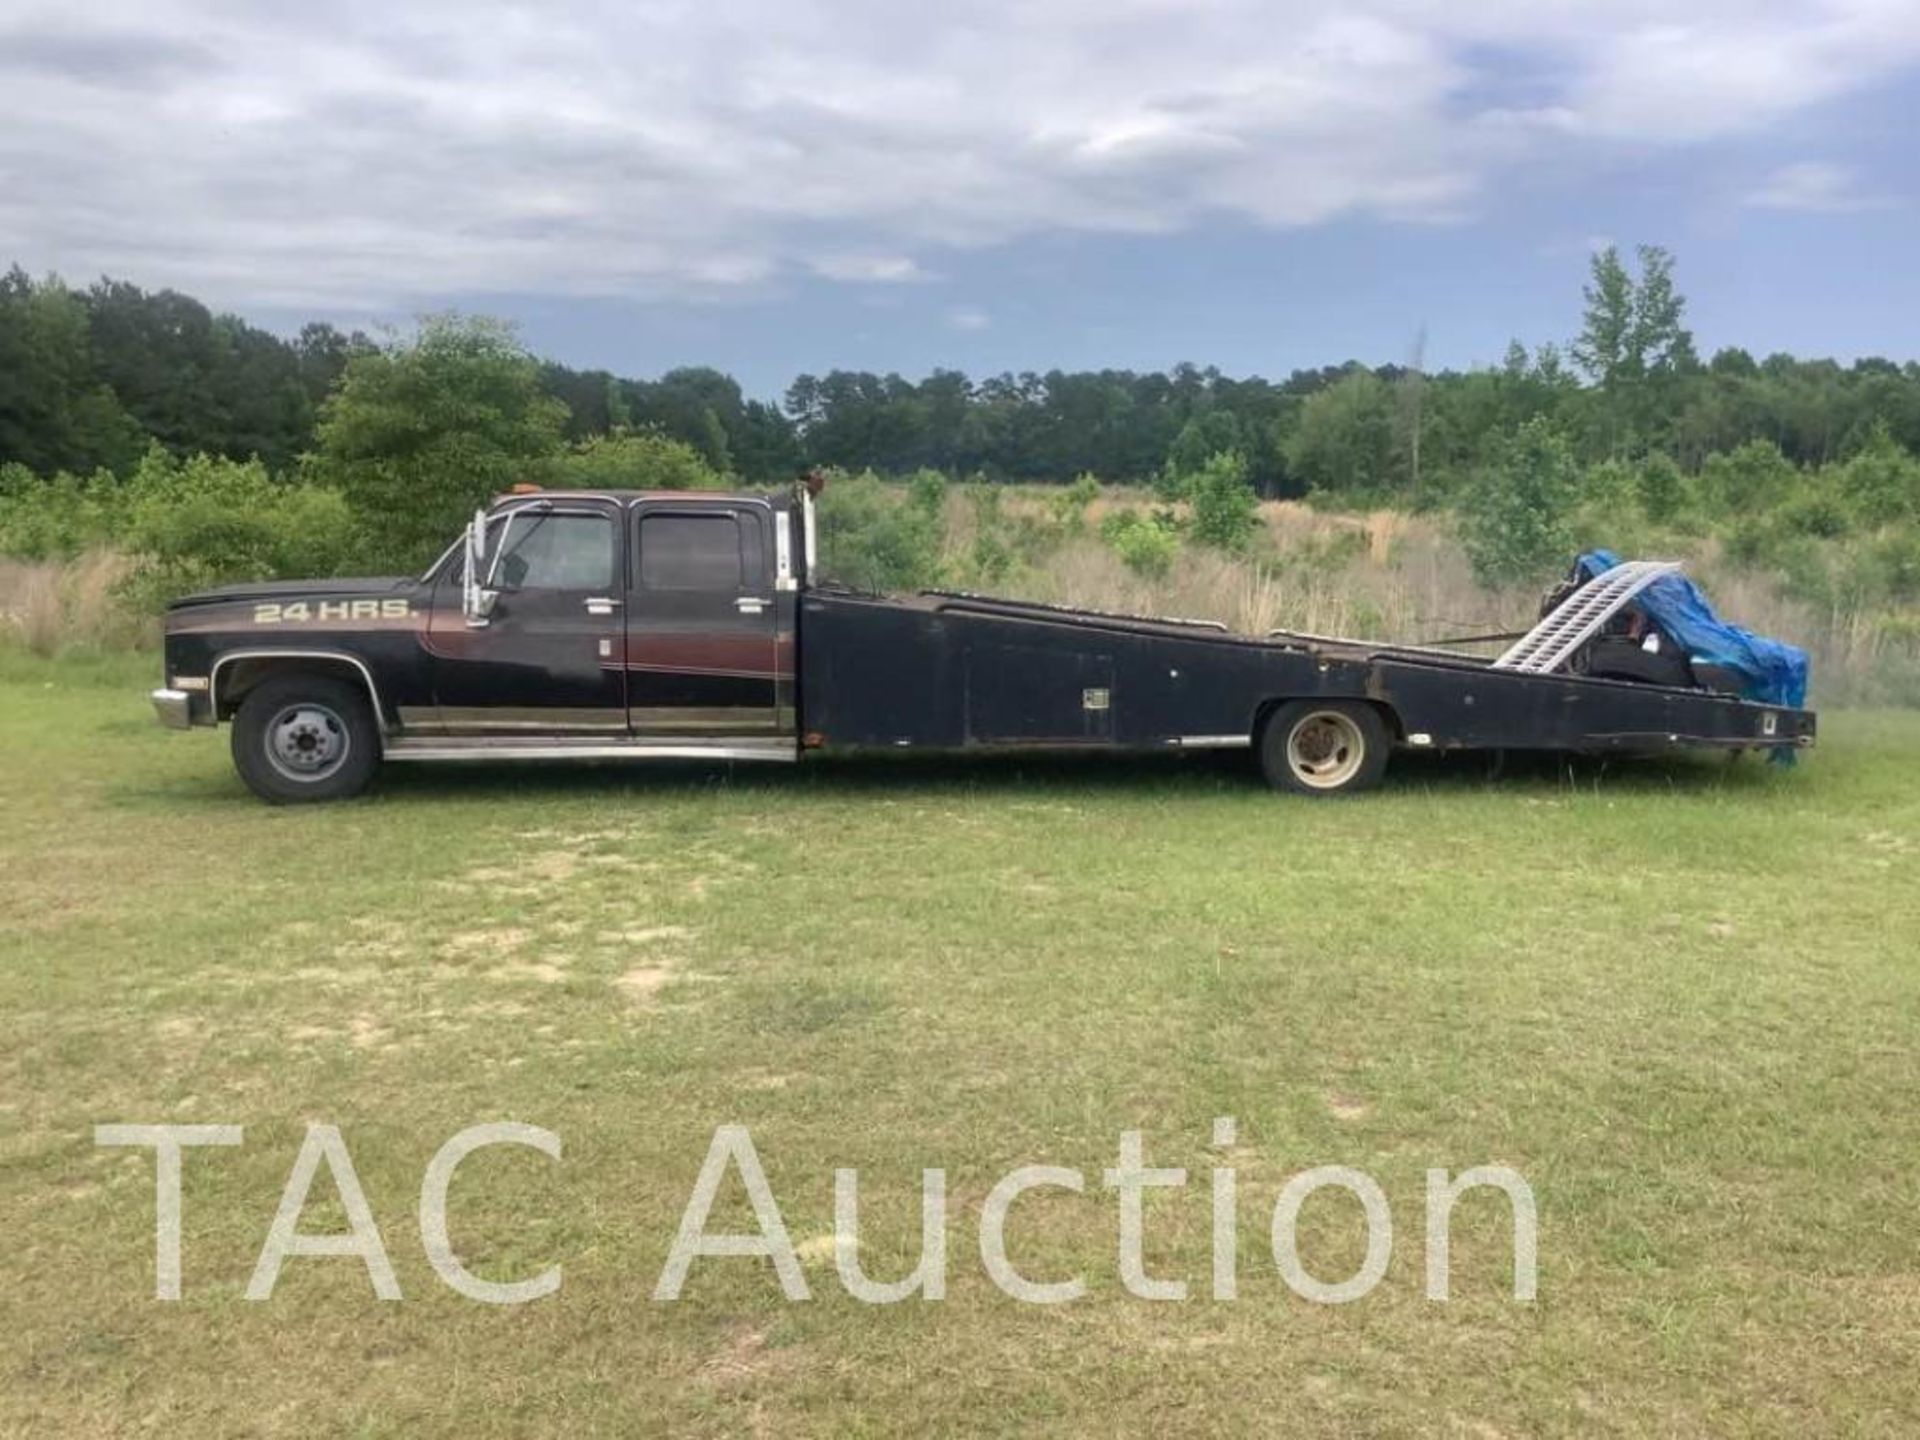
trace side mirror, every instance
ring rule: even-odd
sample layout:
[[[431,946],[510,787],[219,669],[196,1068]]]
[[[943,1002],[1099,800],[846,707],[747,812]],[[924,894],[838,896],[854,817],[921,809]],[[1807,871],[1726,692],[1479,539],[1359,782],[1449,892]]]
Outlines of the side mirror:
[[[481,577],[481,567],[485,557],[486,515],[477,510],[466,531],[463,595],[463,612],[468,625],[478,626],[486,624],[498,599],[498,591],[487,587]]]

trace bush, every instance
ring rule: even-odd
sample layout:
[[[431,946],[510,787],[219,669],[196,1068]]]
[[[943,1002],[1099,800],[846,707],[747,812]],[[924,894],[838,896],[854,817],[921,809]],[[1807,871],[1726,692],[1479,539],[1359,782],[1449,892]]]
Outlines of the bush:
[[[926,514],[937,519],[943,517],[948,482],[944,474],[937,470],[923,467],[909,476],[906,483],[909,504]]]
[[[1508,433],[1499,444],[1495,463],[1478,474],[1461,499],[1460,520],[1462,538],[1477,577],[1485,584],[1499,585],[1541,580],[1565,564],[1572,546],[1570,519],[1578,473],[1567,439],[1543,417],[1535,417]]]
[[[551,482],[560,487],[593,490],[653,489],[666,490],[724,489],[729,478],[712,468],[695,447],[650,428],[592,436],[568,448],[551,467]]]
[[[1686,480],[1676,463],[1664,453],[1655,452],[1642,461],[1636,475],[1637,500],[1642,514],[1657,525],[1669,525],[1679,523],[1687,507],[1688,489]]]
[[[326,405],[317,431],[318,449],[310,462],[313,479],[345,496],[361,526],[359,542],[368,565],[407,568],[425,564],[455,534],[476,506],[518,482],[545,480],[558,454],[568,407],[542,390],[538,366],[506,327],[495,321],[442,317],[426,321],[414,342],[352,358]]]
[[[1101,487],[1098,478],[1089,472],[1084,472],[1050,501],[1052,520],[1063,536],[1075,536],[1085,533],[1087,510],[1100,495]]]
[[[1630,464],[1618,459],[1606,459],[1589,466],[1581,480],[1580,487],[1581,497],[1586,504],[1608,511],[1630,506],[1638,510],[1640,503],[1638,489],[1639,473]]]
[[[1874,527],[1909,518],[1920,518],[1920,463],[1894,440],[1883,421],[1876,421],[1864,446],[1839,469],[1838,484],[1850,507],[1864,525]]]
[[[1193,511],[1192,534],[1197,543],[1228,551],[1243,550],[1258,526],[1257,498],[1248,480],[1245,458],[1237,451],[1215,453],[1187,477],[1185,489]]]
[[[823,492],[818,505],[820,560],[823,577],[852,587],[877,591],[923,589],[938,584],[944,528],[930,485],[919,485],[904,494],[883,484],[871,471],[855,477],[834,476]]]
[[[1778,505],[1799,489],[1801,474],[1770,440],[1752,440],[1731,452],[1709,455],[1698,477],[1701,491],[1713,514],[1735,515]]]
[[[1762,513],[1740,517],[1725,533],[1723,541],[1725,555],[1736,564],[1748,568],[1770,565],[1776,560],[1781,537],[1771,518]]]
[[[1406,478],[1396,437],[1396,398],[1391,387],[1370,371],[1356,368],[1325,388],[1308,396],[1301,406],[1297,424],[1285,443],[1288,473],[1312,491],[1343,498],[1386,495],[1399,489]]]
[[[235,581],[332,575],[354,555],[354,518],[340,493],[314,485],[276,482],[258,461],[236,462],[204,455],[177,462],[156,447],[141,463],[128,487],[128,506],[120,543],[137,563],[128,594],[148,607],[194,589]]]
[[[105,469],[85,477],[62,472],[43,480],[17,464],[0,467],[0,554],[33,560],[71,559],[86,551],[113,543],[124,521],[125,499],[121,482]]]
[[[1130,571],[1150,579],[1163,578],[1169,573],[1180,550],[1180,538],[1177,530],[1164,513],[1146,516],[1135,510],[1123,510],[1111,513],[1101,527],[1102,536]]]
[[[1908,605],[1920,599],[1920,534],[1910,529],[1884,535],[1873,547],[1874,558],[1883,578],[1884,591],[1889,599]]]
[[[1834,538],[1846,534],[1850,528],[1851,520],[1847,507],[1840,496],[1822,487],[1816,481],[1809,481],[1809,487],[1785,502],[1774,514],[1775,521],[1785,533],[1827,538]]]

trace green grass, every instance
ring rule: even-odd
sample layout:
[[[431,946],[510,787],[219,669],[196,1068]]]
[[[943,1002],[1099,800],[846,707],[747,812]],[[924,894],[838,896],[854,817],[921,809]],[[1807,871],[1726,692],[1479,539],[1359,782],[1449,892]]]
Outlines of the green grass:
[[[285,812],[255,804],[230,773],[223,734],[165,735],[148,721],[145,662],[40,662],[0,659],[0,917],[8,941],[0,986],[0,1432],[96,1434],[923,1433],[1900,1433],[1920,1425],[1920,1047],[1920,716],[1831,714],[1821,747],[1796,770],[1714,760],[1516,770],[1491,783],[1475,764],[1406,764],[1381,794],[1342,804],[1275,798],[1232,763],[873,762],[774,772],[573,770],[397,772],[366,802]],[[1267,1216],[1287,1176],[1327,1162],[1367,1169],[1389,1193],[1397,1243],[1385,1281],[1357,1304],[1321,1308],[1289,1293],[1266,1252]],[[761,1260],[700,1261],[680,1303],[649,1298],[715,1125],[750,1125],[815,1294],[789,1305]],[[272,1302],[241,1298],[307,1121],[341,1125],[407,1298],[381,1305],[356,1260],[289,1259]],[[432,1276],[413,1217],[426,1160],[458,1128],[492,1118],[538,1123],[564,1138],[562,1163],[503,1149],[469,1160],[453,1191],[454,1242],[475,1270],[505,1279],[564,1263],[559,1295],[515,1310],[462,1301]],[[1504,1209],[1483,1197],[1457,1214],[1452,1302],[1423,1298],[1423,1172],[1494,1162],[1518,1167],[1540,1199],[1540,1299],[1510,1299]],[[944,1166],[950,1191],[948,1299],[872,1309],[839,1289],[829,1250],[834,1166],[859,1167],[867,1268],[891,1277],[918,1254],[918,1171]],[[242,1123],[244,1147],[188,1153],[183,1301],[152,1301],[152,1159],[91,1144],[96,1122]],[[1144,1130],[1148,1164],[1187,1166],[1194,1183],[1149,1202],[1149,1271],[1188,1279],[1195,1299],[1153,1305],[1120,1289],[1114,1199],[1098,1185],[1123,1128]],[[1018,1164],[1084,1169],[1087,1194],[1030,1194],[1010,1229],[1014,1260],[1037,1278],[1085,1273],[1085,1299],[1041,1309],[1002,1296],[979,1264],[976,1217],[988,1187]],[[1208,1300],[1210,1120],[1239,1117],[1241,1299]],[[1359,1261],[1357,1209],[1321,1196],[1302,1220],[1306,1263],[1336,1279]]]

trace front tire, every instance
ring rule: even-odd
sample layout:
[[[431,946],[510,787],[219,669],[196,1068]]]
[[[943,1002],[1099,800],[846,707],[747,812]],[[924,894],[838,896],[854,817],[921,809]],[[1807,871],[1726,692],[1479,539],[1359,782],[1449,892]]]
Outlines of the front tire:
[[[291,674],[271,677],[247,692],[232,725],[232,752],[237,771],[254,794],[275,805],[344,799],[362,792],[373,776],[380,762],[380,735],[366,695],[354,686],[323,675]]]
[[[1390,755],[1391,741],[1387,726],[1378,709],[1364,702],[1296,700],[1283,704],[1273,711],[1261,733],[1260,758],[1264,776],[1273,789],[1314,796],[1350,794],[1373,788],[1381,781]]]

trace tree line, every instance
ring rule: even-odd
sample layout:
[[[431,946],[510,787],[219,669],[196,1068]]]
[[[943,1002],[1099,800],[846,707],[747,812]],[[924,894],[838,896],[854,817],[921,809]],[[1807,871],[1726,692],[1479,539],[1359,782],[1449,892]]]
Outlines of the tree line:
[[[839,370],[796,378],[778,404],[748,396],[731,376],[709,368],[678,368],[649,381],[535,360],[497,328],[485,350],[524,368],[569,443],[644,431],[684,443],[712,470],[754,484],[776,483],[809,463],[900,474],[924,468],[994,480],[1066,481],[1084,472],[1121,482],[1195,470],[1212,454],[1238,453],[1252,487],[1267,496],[1323,495],[1356,503],[1449,503],[1527,422],[1545,420],[1584,464],[1663,457],[1691,476],[1713,456],[1763,441],[1797,468],[1837,463],[1878,442],[1920,455],[1920,364],[1872,358],[1843,363],[1724,348],[1703,361],[1696,353],[1667,252],[1643,247],[1636,270],[1611,249],[1593,257],[1580,332],[1569,344],[1512,345],[1499,366],[1425,373],[1419,365],[1333,365],[1270,379],[1184,364],[1163,372],[1055,370],[974,378],[943,368],[920,378]],[[328,406],[354,365],[412,346],[317,322],[284,339],[178,293],[104,279],[82,290],[14,267],[0,282],[0,458],[38,473],[131,473],[153,441],[173,454],[255,458],[278,474],[321,450]]]

